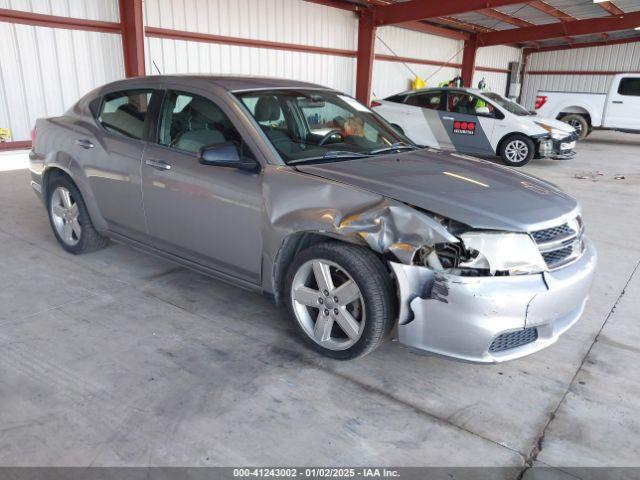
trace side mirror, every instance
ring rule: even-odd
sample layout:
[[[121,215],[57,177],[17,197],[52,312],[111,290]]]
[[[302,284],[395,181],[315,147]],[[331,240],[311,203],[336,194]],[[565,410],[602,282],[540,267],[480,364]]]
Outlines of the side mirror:
[[[255,172],[258,168],[258,164],[254,160],[242,157],[238,148],[233,142],[225,142],[223,143],[203,146],[200,150],[198,158],[200,164],[216,166],[236,168],[242,170]]]

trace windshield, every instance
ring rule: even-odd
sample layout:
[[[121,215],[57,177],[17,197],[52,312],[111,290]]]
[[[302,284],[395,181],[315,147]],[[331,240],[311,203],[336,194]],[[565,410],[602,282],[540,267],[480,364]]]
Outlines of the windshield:
[[[519,116],[529,116],[533,114],[517,103],[510,100],[496,93],[490,92],[482,92],[483,95],[496,103],[509,112]]]
[[[258,123],[270,141],[286,163],[291,164],[315,161],[335,161],[413,149],[417,148],[405,137],[397,132],[384,120],[366,107],[350,97],[333,92],[313,90],[279,90],[235,93]]]

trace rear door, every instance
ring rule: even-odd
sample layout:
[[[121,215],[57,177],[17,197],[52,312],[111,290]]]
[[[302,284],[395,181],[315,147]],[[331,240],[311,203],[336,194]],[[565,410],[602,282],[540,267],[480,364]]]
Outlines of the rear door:
[[[604,127],[628,130],[640,130],[640,98],[640,76],[620,77],[619,85],[613,87],[607,101],[604,123]]]
[[[219,99],[208,92],[167,90],[157,116],[156,139],[145,149],[142,167],[142,188],[146,216],[152,244],[159,249],[212,269],[255,284],[259,284],[261,269],[263,206],[261,187],[261,173],[244,171],[235,168],[200,164],[198,158],[199,150],[204,146],[229,142],[235,143],[244,156],[256,159],[231,119],[232,114]]]
[[[443,127],[440,114],[444,107],[445,93],[440,90],[434,90],[425,92],[417,92],[408,96],[404,103],[406,115],[405,122],[405,132],[414,142],[420,145],[446,149],[452,149],[453,145]]]
[[[446,109],[439,112],[443,128],[457,152],[480,155],[496,155],[490,141],[497,119],[501,113],[490,103],[468,92],[453,90],[446,93]]]
[[[142,201],[140,167],[144,148],[146,144],[144,140],[149,123],[148,111],[154,96],[159,94],[159,90],[141,88],[143,89],[122,90],[108,93],[92,103],[92,110],[95,115],[95,120],[91,122],[80,122],[76,124],[74,143],[73,148],[76,155],[80,158],[92,192],[96,199],[100,211],[111,231],[141,241],[146,239],[145,220]]]

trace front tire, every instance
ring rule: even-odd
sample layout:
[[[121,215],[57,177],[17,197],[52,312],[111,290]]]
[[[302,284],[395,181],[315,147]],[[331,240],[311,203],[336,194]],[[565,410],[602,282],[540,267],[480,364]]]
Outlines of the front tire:
[[[584,139],[591,132],[591,128],[588,121],[583,115],[575,114],[568,114],[561,118],[561,121],[565,122],[574,128],[580,139]]]
[[[49,219],[55,236],[59,243],[67,252],[75,254],[86,253],[104,248],[108,244],[108,239],[99,234],[95,229],[91,221],[85,204],[81,194],[73,182],[65,176],[60,176],[52,179],[47,188],[47,207]]]
[[[502,160],[506,165],[514,167],[520,167],[529,163],[533,157],[535,152],[535,146],[533,141],[527,136],[520,134],[512,134],[501,143],[499,154]]]
[[[312,348],[326,356],[336,359],[346,360],[364,356],[377,348],[390,331],[396,316],[396,297],[390,275],[381,261],[373,252],[363,247],[333,242],[315,245],[305,250],[295,258],[288,272],[286,286],[286,298],[291,315],[304,341]]]

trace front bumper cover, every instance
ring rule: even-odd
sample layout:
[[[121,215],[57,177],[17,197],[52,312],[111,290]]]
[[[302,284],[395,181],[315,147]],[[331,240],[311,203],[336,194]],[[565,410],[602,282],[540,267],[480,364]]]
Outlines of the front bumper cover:
[[[585,248],[583,255],[573,263],[558,270],[531,275],[486,277],[466,277],[436,273],[428,268],[391,262],[400,289],[400,313],[398,332],[400,342],[411,348],[478,363],[495,363],[515,359],[538,351],[552,344],[579,319],[584,309],[597,262],[597,254],[591,242],[584,236]],[[490,352],[490,345],[498,335],[537,327],[537,339],[531,343],[497,352]]]
[[[550,158],[556,160],[568,160],[576,156],[575,147],[577,140],[577,134],[573,134],[561,140],[552,139],[551,137],[546,137],[539,139],[538,154],[539,158]]]

